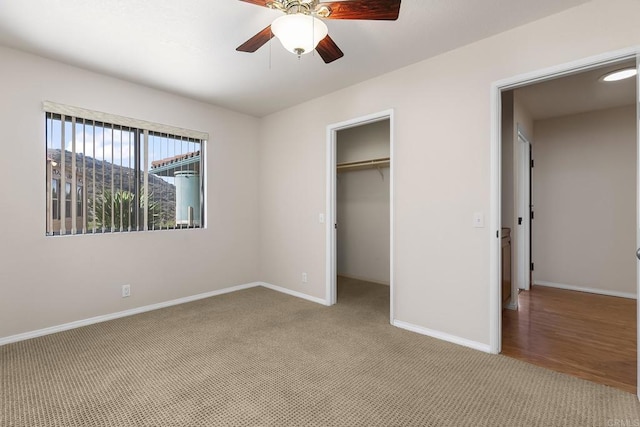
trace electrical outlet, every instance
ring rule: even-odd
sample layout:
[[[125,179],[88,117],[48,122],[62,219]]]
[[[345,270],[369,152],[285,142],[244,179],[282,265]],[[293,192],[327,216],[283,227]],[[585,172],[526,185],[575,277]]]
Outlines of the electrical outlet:
[[[307,273],[302,273],[302,283],[308,283],[308,277]]]
[[[129,297],[131,294],[131,289],[129,284],[125,284],[127,285],[122,285],[121,291],[122,295],[122,298]]]

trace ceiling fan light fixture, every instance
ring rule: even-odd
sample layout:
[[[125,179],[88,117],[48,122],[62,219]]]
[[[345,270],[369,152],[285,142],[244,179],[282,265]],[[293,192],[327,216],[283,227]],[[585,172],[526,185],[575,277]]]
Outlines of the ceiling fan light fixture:
[[[271,30],[287,50],[299,56],[310,52],[314,50],[320,41],[326,37],[328,33],[328,28],[324,22],[312,16],[300,13],[284,15],[274,21],[271,26]]]
[[[633,77],[637,75],[637,70],[634,66],[633,68],[627,68],[618,70],[608,73],[602,77],[602,80],[606,82],[613,82],[622,80]]]

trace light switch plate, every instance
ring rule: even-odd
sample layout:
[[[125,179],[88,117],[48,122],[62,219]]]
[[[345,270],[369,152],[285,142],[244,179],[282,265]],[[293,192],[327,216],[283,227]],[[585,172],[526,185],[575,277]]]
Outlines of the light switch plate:
[[[482,212],[475,212],[473,216],[473,227],[478,228],[483,228],[484,226],[484,216]]]

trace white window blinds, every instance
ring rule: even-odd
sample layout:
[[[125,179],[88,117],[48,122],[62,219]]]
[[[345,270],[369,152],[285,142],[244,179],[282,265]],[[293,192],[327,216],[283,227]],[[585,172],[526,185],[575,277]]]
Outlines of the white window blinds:
[[[46,120],[46,235],[56,235],[192,228],[199,228],[204,226],[204,148],[208,135],[203,133],[49,102],[45,102]]]

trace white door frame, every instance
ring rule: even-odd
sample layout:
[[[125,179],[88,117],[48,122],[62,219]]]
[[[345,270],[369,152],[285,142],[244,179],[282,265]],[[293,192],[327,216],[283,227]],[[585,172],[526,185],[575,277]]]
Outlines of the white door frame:
[[[517,132],[515,152],[517,156],[516,173],[517,180],[516,193],[517,204],[515,212],[517,218],[522,218],[522,224],[519,220],[514,222],[514,228],[515,240],[514,251],[516,262],[516,289],[530,290],[531,280],[531,266],[529,265],[531,258],[530,250],[531,206],[530,181],[531,143],[518,124]]]
[[[337,131],[381,121],[389,119],[390,127],[390,231],[390,323],[394,322],[394,277],[394,171],[394,110],[390,109],[327,126],[327,161],[326,206],[327,210],[326,223],[326,297],[327,305],[334,305],[337,300],[337,243],[336,220],[337,216],[336,187],[337,164],[336,153]]]
[[[636,112],[637,142],[637,157],[636,161],[637,169],[636,208],[636,243],[638,248],[640,248],[640,46],[636,52],[636,67],[638,71],[636,78],[636,86],[637,90],[636,97]],[[636,275],[638,283],[637,293],[637,297],[640,298],[640,262],[636,262]],[[637,396],[640,401],[640,361],[638,361],[637,378]],[[640,305],[636,303],[637,311],[637,321],[640,325]],[[638,345],[637,354],[640,354],[640,331],[639,329],[637,339]]]
[[[490,227],[494,232],[489,233],[490,247],[490,351],[496,354],[501,351],[501,285],[500,281],[501,261],[501,247],[500,243],[501,215],[501,92],[528,85],[576,73],[600,66],[635,59],[640,63],[640,46],[631,48],[625,49],[587,58],[513,77],[495,82],[491,86],[491,165],[490,180],[491,216]],[[638,159],[636,219],[637,243],[640,248],[640,129],[637,142],[638,150]],[[637,276],[637,291],[640,296],[640,264]],[[640,328],[638,328],[638,350],[640,355]],[[640,86],[639,84],[638,101],[640,103]],[[638,376],[640,385],[640,369],[638,369]],[[640,317],[640,305],[637,312]],[[636,109],[640,108],[638,103]],[[640,390],[638,395],[640,399]]]

